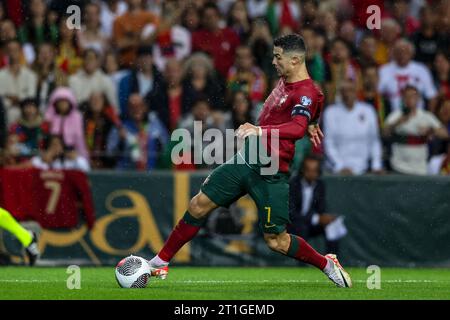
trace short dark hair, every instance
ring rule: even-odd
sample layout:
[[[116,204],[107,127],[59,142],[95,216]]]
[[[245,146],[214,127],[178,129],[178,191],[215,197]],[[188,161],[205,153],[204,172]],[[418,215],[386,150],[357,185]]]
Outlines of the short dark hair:
[[[420,93],[417,87],[411,84],[407,84],[401,91],[402,95],[403,94],[407,91],[412,90],[416,92],[418,94]]]
[[[297,34],[290,34],[276,38],[273,43],[275,47],[279,47],[283,49],[283,52],[289,52],[294,51],[299,52],[303,54],[306,53],[306,46],[303,37]]]

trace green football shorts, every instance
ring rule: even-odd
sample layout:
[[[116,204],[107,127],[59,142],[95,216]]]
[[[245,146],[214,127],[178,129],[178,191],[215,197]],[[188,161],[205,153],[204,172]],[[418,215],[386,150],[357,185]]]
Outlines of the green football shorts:
[[[287,173],[278,173],[274,175],[266,176],[260,174],[245,163],[238,163],[236,154],[232,159],[213,170],[210,175],[206,178],[201,187],[201,191],[208,196],[208,198],[216,204],[223,207],[228,207],[234,202],[244,195],[249,194],[256,204],[259,218],[259,225],[263,233],[271,233],[278,234],[282,232],[286,229],[286,224],[290,223],[289,216],[289,186],[288,181],[289,177]]]

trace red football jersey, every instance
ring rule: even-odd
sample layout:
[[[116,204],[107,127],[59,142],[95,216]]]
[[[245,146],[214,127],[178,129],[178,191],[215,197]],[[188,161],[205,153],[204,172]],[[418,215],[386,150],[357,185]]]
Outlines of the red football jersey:
[[[71,228],[77,226],[81,203],[87,224],[91,229],[95,220],[94,208],[92,196],[87,176],[83,172],[72,170],[64,170],[60,171],[52,170],[25,169],[4,169],[2,175],[2,194],[3,206],[15,216],[18,220],[26,220],[30,219],[36,221],[44,228]]]
[[[292,83],[286,83],[284,79],[280,79],[276,86],[266,100],[259,118],[258,122],[263,131],[263,136],[267,137],[268,149],[273,158],[274,153],[279,155],[279,172],[287,172],[295,152],[295,142],[306,134],[308,125],[312,122],[318,122],[319,117],[323,108],[324,100],[324,96],[322,92],[313,81],[312,79],[308,79]],[[273,129],[278,130],[279,142],[279,146],[278,151],[271,147],[270,138]]]

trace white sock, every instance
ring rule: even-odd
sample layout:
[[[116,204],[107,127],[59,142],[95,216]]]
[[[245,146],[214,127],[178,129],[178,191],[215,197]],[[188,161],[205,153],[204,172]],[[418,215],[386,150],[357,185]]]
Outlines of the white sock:
[[[327,258],[326,257],[327,261],[327,264],[323,270],[324,273],[329,274],[334,268],[334,263],[331,259]]]
[[[155,257],[150,260],[150,262],[149,262],[152,267],[157,267],[166,266],[170,263],[169,262],[162,260],[157,254]]]

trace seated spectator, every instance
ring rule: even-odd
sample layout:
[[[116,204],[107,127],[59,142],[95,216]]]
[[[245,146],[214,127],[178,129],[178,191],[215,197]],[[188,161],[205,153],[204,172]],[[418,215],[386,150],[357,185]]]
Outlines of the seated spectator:
[[[150,44],[153,44],[153,50],[154,62],[159,71],[165,70],[165,65],[168,59],[175,58],[180,61],[190,55],[192,45],[190,32],[180,24],[181,16],[184,6],[182,5],[186,2],[177,3],[173,1],[162,2],[162,8],[161,23],[157,26],[153,24],[147,25],[144,29],[142,33],[145,38],[150,38]]]
[[[241,43],[245,43],[249,38],[251,29],[251,25],[247,10],[246,2],[243,0],[238,0],[233,3],[229,9],[228,13],[227,24],[239,37]]]
[[[227,80],[228,95],[229,95],[237,91],[244,91],[250,98],[254,104],[262,103],[266,97],[267,85],[267,81],[264,74],[260,68],[255,65],[250,46],[240,45],[236,50],[236,56],[234,65],[229,70]]]
[[[154,112],[149,112],[148,107],[141,96],[137,92],[130,95],[128,107],[128,115],[127,119],[123,121],[123,126],[121,129],[113,128],[108,138],[107,150],[108,154],[117,158],[117,163],[116,168],[120,170],[152,170],[157,166],[160,154],[164,149],[169,140],[168,132],[162,123]]]
[[[414,17],[409,14],[409,4],[410,0],[395,0],[388,2],[391,6],[390,10],[394,19],[403,27],[402,34],[409,36],[415,32],[420,27],[420,22]]]
[[[325,87],[327,94],[327,103],[330,104],[341,101],[339,90],[342,82],[347,79],[351,79],[358,90],[361,88],[361,76],[359,66],[351,59],[349,46],[343,39],[337,38],[331,42],[330,59],[327,64],[326,68],[326,82]]]
[[[82,50],[79,48],[78,33],[77,29],[71,29],[67,27],[66,21],[66,17],[62,17],[59,26],[58,39],[57,50],[58,54],[56,58],[56,63],[57,67],[61,69],[65,74],[70,75],[76,73],[83,63],[83,60],[80,55]]]
[[[414,52],[414,47],[412,43],[404,39],[397,40],[393,49],[393,61],[390,62],[380,67],[379,72],[380,79],[378,89],[382,94],[387,96],[390,102],[392,109],[396,111],[401,109],[402,93],[402,89],[407,85],[411,85],[415,87],[419,90],[420,95],[425,97],[428,101],[428,108],[434,111],[437,96],[437,92],[432,79],[430,71],[423,64],[413,60]],[[419,104],[419,108],[424,108],[426,105],[421,97]]]
[[[206,97],[209,103],[214,110],[224,110],[225,106],[224,90],[217,78],[217,76],[212,63],[208,56],[202,53],[195,53],[186,60],[184,64],[183,91],[184,89],[183,110],[191,110],[195,101],[202,97]]]
[[[77,153],[83,157],[88,158],[88,155],[85,143],[82,116],[78,108],[76,100],[71,90],[65,87],[62,87],[55,89],[51,95],[49,105],[45,113],[45,120],[49,122],[50,132],[53,135],[61,135],[66,145],[74,148]]]
[[[318,49],[316,38],[316,31],[312,27],[306,26],[301,29],[301,35],[304,39],[306,45],[308,49],[306,55],[306,65],[309,73],[312,79],[318,84],[323,85],[325,80],[325,62],[321,54]]]
[[[48,138],[47,147],[40,155],[32,157],[29,164],[34,167],[43,170],[78,170],[86,172],[91,170],[88,160],[84,157],[78,154],[73,147],[65,145],[62,137],[57,135],[53,135]]]
[[[436,30],[436,22],[437,16],[432,7],[426,4],[420,11],[420,28],[411,36],[410,40],[415,46],[415,59],[419,62],[423,63],[430,68],[434,62],[435,56],[441,44],[440,41],[440,37]]]
[[[39,111],[37,100],[30,98],[21,101],[21,116],[16,123],[12,124],[9,130],[9,135],[17,135],[17,147],[19,152],[17,155],[21,160],[26,159],[38,154],[38,151],[43,148],[45,139],[46,139],[49,133],[49,128],[47,123],[45,123]]]
[[[80,48],[83,51],[90,48],[94,49],[102,55],[104,54],[109,47],[108,39],[107,35],[103,33],[101,26],[100,13],[100,4],[93,2],[87,4],[84,8],[84,22],[79,33],[78,39]]]
[[[387,63],[391,60],[392,56],[391,52],[394,45],[401,35],[401,28],[395,19],[390,18],[382,19],[380,32],[378,33],[379,37],[377,43],[375,55],[375,59],[378,65],[382,65]]]
[[[223,79],[226,79],[229,68],[232,66],[234,60],[236,47],[240,44],[240,40],[237,34],[232,29],[227,27],[223,28],[220,25],[220,13],[217,5],[212,2],[208,2],[202,7],[201,22],[202,26],[200,30],[196,31],[192,34],[192,45],[193,51],[200,51],[208,53],[212,57],[215,68]]]
[[[300,171],[290,180],[289,195],[289,212],[291,223],[288,227],[288,232],[292,234],[299,235],[306,239],[310,239],[319,236],[324,236],[326,245],[326,251],[332,253],[338,253],[339,249],[339,241],[346,233],[345,227],[337,216],[326,212],[325,185],[320,177],[321,173],[321,163],[320,158],[311,155],[306,157]],[[331,234],[330,227],[334,224],[340,224],[338,234]]]
[[[253,106],[251,101],[247,94],[243,91],[235,91],[230,99],[231,103],[231,111],[228,111],[225,116],[226,120],[225,128],[237,130],[239,126],[247,122],[251,123],[255,123],[255,118],[253,111]]]
[[[119,81],[119,93],[120,113],[122,118],[125,118],[129,114],[126,108],[131,94],[138,93],[141,97],[145,97],[152,93],[153,90],[158,90],[162,85],[163,79],[161,73],[159,72],[154,64],[153,55],[153,50],[151,46],[140,46],[137,51],[136,63],[134,68]]]
[[[127,10],[127,6],[126,1],[118,0],[111,0],[107,1],[101,1],[100,8],[101,6],[100,15],[100,20],[101,30],[105,36],[109,39],[112,37],[113,27],[114,20],[118,17],[124,14]]]
[[[186,97],[182,82],[182,64],[177,59],[173,58],[167,61],[165,70],[164,71],[164,80],[161,84],[161,87],[151,92],[146,98],[148,104],[152,106],[152,110],[156,112],[159,118],[170,132],[177,128],[180,120],[187,113],[191,110],[186,108],[188,104],[183,102]]]
[[[437,107],[436,114],[441,123],[442,123],[447,130],[447,131],[450,135],[450,98],[444,98],[444,97],[440,99],[440,100]]]
[[[35,73],[26,66],[21,64],[21,44],[16,40],[12,40],[7,43],[6,49],[9,62],[8,66],[0,70],[0,95],[5,98],[3,100],[7,116],[7,124],[11,124],[17,121],[20,116],[20,101],[26,98],[36,97],[37,78]]]
[[[341,88],[342,102],[327,107],[324,112],[323,118],[325,139],[324,137],[324,148],[329,166],[333,173],[360,175],[366,173],[370,169],[376,173],[381,173],[382,169],[382,152],[379,134],[378,120],[373,106],[367,104],[356,99],[356,88],[353,81],[346,80],[341,83]]]
[[[6,19],[1,21],[0,22],[0,69],[9,64],[7,53],[7,44],[12,41],[17,41],[17,31],[15,25],[10,19]],[[20,59],[20,64],[25,65],[31,62],[34,58],[34,54],[32,46],[28,44],[24,44],[26,45],[21,46]]]
[[[56,52],[54,46],[49,43],[43,43],[38,46],[37,56],[35,61],[32,65],[32,70],[37,74],[37,89],[36,96],[38,100],[40,112],[44,112],[48,104],[51,92],[56,88],[62,86],[66,86],[68,81],[67,76],[61,69],[56,66],[55,62]]]
[[[378,92],[378,84],[379,82],[378,69],[376,65],[367,65],[362,71],[362,81],[363,81],[361,90],[358,95],[359,100],[363,101],[375,107],[375,110],[378,116],[378,121],[381,129],[384,125],[384,122],[387,116],[391,111],[390,103],[388,99]]]
[[[432,70],[433,72],[434,83],[437,89],[440,96],[450,100],[450,58],[443,52],[438,52],[435,57]]]
[[[80,106],[84,116],[84,134],[88,151],[90,156],[90,160],[92,168],[112,168],[114,164],[114,160],[106,155],[107,140],[111,131],[114,127],[121,128],[121,123],[114,109],[108,101],[104,93],[99,92],[95,92],[91,94],[88,102]]]
[[[186,28],[191,34],[196,31],[200,29],[200,18],[199,11],[196,6],[191,4],[191,5],[186,6],[182,14],[181,21],[182,26]]]
[[[365,68],[365,67],[373,65],[377,65],[377,63],[375,57],[377,42],[377,41],[374,35],[370,33],[364,35],[359,43],[358,50],[358,54],[357,61],[361,68]]]
[[[391,113],[386,120],[384,130],[384,135],[391,138],[392,144],[392,153],[390,163],[393,170],[399,173],[419,175],[425,175],[427,172],[427,161],[429,154],[427,142],[433,136],[442,139],[448,139],[448,132],[435,116],[430,112],[419,108],[420,100],[419,90],[413,86],[407,85],[402,92],[402,108]]]
[[[264,19],[257,19],[252,22],[251,34],[250,35],[247,44],[252,48],[252,53],[255,59],[255,63],[260,66],[266,76],[270,82],[273,78],[277,78],[275,68],[273,68],[272,62],[273,56],[272,52],[273,40],[268,24]]]
[[[121,68],[129,68],[133,66],[136,58],[137,50],[142,42],[146,40],[145,37],[142,37],[142,32],[145,26],[149,24],[153,24],[157,25],[159,21],[158,17],[149,11],[143,10],[143,0],[127,0],[128,7],[126,12],[114,20],[113,29],[112,44],[119,50],[119,64]]]
[[[444,153],[431,157],[429,162],[428,165],[428,174],[433,175],[443,175],[450,176],[450,140],[448,140],[446,144],[446,149],[445,147]]]
[[[28,43],[32,45],[36,51],[42,43],[49,43],[56,45],[58,37],[58,26],[52,23],[47,20],[47,4],[45,0],[30,0],[29,5],[29,14],[27,14],[27,18],[18,31],[18,40],[24,45]]]
[[[100,68],[100,57],[98,52],[94,49],[86,49],[83,54],[83,68],[81,69],[75,74],[69,77],[68,83],[76,98],[78,103],[82,103],[88,100],[93,92],[101,92],[105,94],[113,107],[114,107],[117,112],[119,110],[117,98],[117,92],[113,82],[111,80]]]

